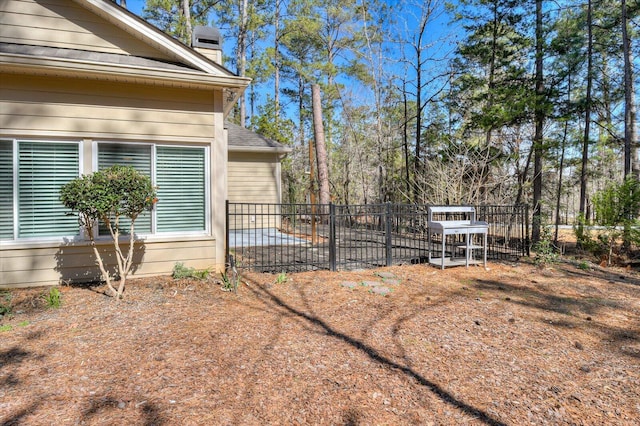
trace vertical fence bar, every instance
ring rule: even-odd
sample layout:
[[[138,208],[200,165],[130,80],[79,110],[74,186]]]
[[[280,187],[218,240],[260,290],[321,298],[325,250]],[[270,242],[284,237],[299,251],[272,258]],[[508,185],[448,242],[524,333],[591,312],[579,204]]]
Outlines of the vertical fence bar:
[[[229,262],[230,246],[229,248],[230,242],[230,231],[229,208],[229,201],[225,199],[225,262]],[[226,269],[226,264],[225,266],[225,271]]]
[[[385,206],[385,212],[384,216],[385,224],[385,248],[386,266],[391,266],[393,261],[392,256],[392,216],[391,203],[387,202]]]
[[[331,271],[336,271],[336,232],[335,228],[336,212],[335,206],[332,202],[329,205],[329,266]]]
[[[525,246],[523,252],[524,252],[526,256],[530,256],[530,249],[529,228],[529,205],[525,204],[523,209],[520,210],[524,210],[524,216],[525,220],[520,222],[524,224],[524,236]]]

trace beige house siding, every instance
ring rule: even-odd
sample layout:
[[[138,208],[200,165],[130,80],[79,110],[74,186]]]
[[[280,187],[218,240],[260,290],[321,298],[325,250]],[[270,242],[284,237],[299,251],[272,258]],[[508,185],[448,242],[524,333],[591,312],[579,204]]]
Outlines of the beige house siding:
[[[154,49],[150,46],[132,37],[124,31],[112,25],[102,18],[70,0],[14,0],[10,1],[2,0],[0,4],[0,41],[8,43],[15,43],[95,51],[109,53],[133,55],[137,56],[170,60],[169,56]]]
[[[155,140],[203,142],[209,143],[214,137],[214,92],[137,85],[61,78],[52,78],[7,74],[0,79],[0,128],[5,135],[15,135],[70,136],[100,138],[119,138],[131,140]]]
[[[228,170],[228,199],[233,202],[266,203],[280,203],[279,185],[280,175],[280,168],[277,154],[266,154],[239,152],[230,152],[228,157],[229,159]]]
[[[73,244],[38,244],[39,248],[30,247],[15,248],[3,247],[0,251],[0,288],[56,285],[62,282],[90,282],[100,278],[100,272],[95,263],[95,257],[90,246],[86,242]],[[214,238],[203,238],[184,241],[177,240],[167,241],[146,241],[136,244],[134,251],[134,277],[141,277],[170,274],[176,262],[182,262],[187,265],[201,269],[215,267],[216,250]],[[99,244],[100,252],[106,254],[105,260],[111,265],[110,269],[115,272],[115,261],[108,255],[113,253],[111,241],[105,240]]]
[[[238,203],[281,203],[280,184],[280,162],[277,154],[269,153],[235,152],[230,152],[228,158],[228,201]],[[256,215],[245,216],[244,224],[231,217],[229,227],[233,229],[252,227],[267,228],[280,226],[280,220],[274,207],[267,210],[256,211]],[[260,213],[266,213],[268,216],[261,216]]]

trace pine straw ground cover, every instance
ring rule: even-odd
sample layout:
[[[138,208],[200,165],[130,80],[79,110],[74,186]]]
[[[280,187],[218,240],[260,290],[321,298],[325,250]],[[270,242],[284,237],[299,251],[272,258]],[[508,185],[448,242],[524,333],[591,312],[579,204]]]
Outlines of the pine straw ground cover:
[[[516,264],[491,264],[489,272],[477,267],[440,270],[424,265],[402,266],[370,271],[289,274],[285,282],[274,275],[245,274],[237,295],[221,291],[218,284],[160,278],[130,281],[123,302],[117,303],[94,289],[63,287],[61,309],[45,309],[41,300],[42,288],[12,292],[13,316],[3,318],[0,336],[0,425],[132,424],[149,425],[228,425],[298,424],[393,425],[478,424],[501,425],[545,424],[636,425],[640,416],[640,273],[628,270],[586,270],[564,263],[542,271],[525,262]],[[385,297],[372,291],[371,283],[384,283],[392,290]]]

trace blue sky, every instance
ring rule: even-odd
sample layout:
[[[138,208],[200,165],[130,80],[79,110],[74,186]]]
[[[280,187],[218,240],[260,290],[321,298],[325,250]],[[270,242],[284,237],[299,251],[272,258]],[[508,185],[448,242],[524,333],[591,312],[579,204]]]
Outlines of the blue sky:
[[[446,67],[448,62],[445,58],[450,57],[455,45],[457,30],[450,22],[450,15],[443,13],[429,24],[425,42],[432,44],[426,52],[427,56],[437,59],[429,62],[429,67],[435,67],[432,71],[436,74],[440,74],[435,68]],[[370,104],[372,94],[368,89],[354,81],[344,81],[344,75],[336,80],[344,85],[343,94],[357,104]],[[391,9],[391,14],[397,16],[399,24],[398,33],[407,33],[406,37],[412,37],[418,20],[412,16],[411,9],[406,9],[406,2],[403,6],[404,10],[402,16],[398,11],[394,11],[394,6],[398,4],[398,0],[385,0]],[[393,74],[406,75],[411,75],[411,71],[403,66],[400,57],[400,46],[394,45],[389,47],[388,55],[397,57],[393,59],[387,59],[385,67],[389,68]],[[266,99],[266,94],[271,92],[271,83],[253,85],[257,96],[257,105],[263,104]],[[127,0],[127,6],[130,11],[141,16],[145,4],[145,0]],[[233,40],[228,39],[222,30],[223,40],[223,55],[232,55],[232,46],[228,43],[233,43]],[[433,90],[437,90],[441,83],[435,83]],[[281,98],[286,105],[287,99]],[[215,21],[210,23],[215,26]],[[228,65],[233,71],[233,66]],[[212,13],[211,19],[215,19]],[[285,111],[288,106],[284,105]]]
[[[140,16],[142,12],[145,2],[144,0],[127,0],[127,8],[131,11],[135,13]]]

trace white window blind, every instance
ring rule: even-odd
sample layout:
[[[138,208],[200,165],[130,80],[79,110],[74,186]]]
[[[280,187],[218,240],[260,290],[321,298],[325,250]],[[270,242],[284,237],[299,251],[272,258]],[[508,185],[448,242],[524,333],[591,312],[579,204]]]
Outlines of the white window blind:
[[[156,151],[156,171],[158,191],[157,216],[157,232],[193,231],[203,231],[207,228],[205,222],[206,208],[205,177],[205,148],[169,147],[157,146]]]
[[[61,186],[79,176],[79,145],[74,143],[34,142],[18,141],[18,237],[23,238],[45,236],[74,236],[78,234],[78,223],[76,215],[67,215],[68,211],[59,200],[59,193]]]
[[[98,147],[98,169],[101,170],[108,168],[114,165],[129,166],[150,177],[152,176],[151,145],[137,145],[125,144],[101,143]],[[147,234],[151,232],[151,212],[147,211],[140,215],[135,222],[135,233]],[[120,221],[120,229],[123,234],[128,234],[130,227],[130,219],[121,216]],[[108,229],[101,221],[99,231],[99,235],[110,235]]]

